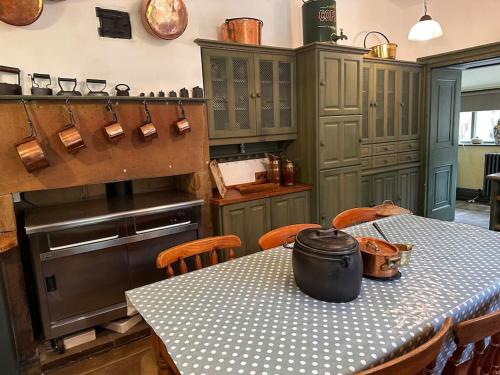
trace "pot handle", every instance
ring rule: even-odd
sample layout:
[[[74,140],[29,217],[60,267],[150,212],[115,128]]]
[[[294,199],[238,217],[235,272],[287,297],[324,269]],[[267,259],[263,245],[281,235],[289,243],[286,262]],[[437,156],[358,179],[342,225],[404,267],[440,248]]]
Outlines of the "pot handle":
[[[378,34],[382,36],[386,39],[387,43],[391,43],[387,37],[386,36],[386,35],[380,32],[376,31],[372,31],[367,33],[364,39],[364,48],[367,48],[366,44],[367,38],[370,34]]]
[[[385,263],[379,268],[383,271],[391,270],[392,269],[396,268],[399,264],[401,260],[401,255],[399,255],[395,256],[386,258],[386,263]]]
[[[287,249],[292,249],[293,251],[293,246],[290,246],[290,243],[294,242],[296,237],[296,235],[290,235],[292,236],[288,236],[285,240],[285,241],[282,246]],[[287,241],[291,238],[294,238],[294,241]]]
[[[58,84],[61,90],[64,91],[63,86],[62,88],[61,82],[71,82],[73,83],[73,87],[71,91],[75,91],[77,84],[77,82],[76,78],[64,78],[58,77]]]

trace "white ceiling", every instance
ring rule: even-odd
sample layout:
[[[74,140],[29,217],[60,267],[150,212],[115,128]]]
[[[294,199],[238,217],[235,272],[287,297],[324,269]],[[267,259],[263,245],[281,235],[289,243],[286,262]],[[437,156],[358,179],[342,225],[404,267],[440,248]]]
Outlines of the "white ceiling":
[[[500,65],[493,65],[493,66],[478,68],[470,69],[463,71],[462,78],[462,91],[481,90],[487,89],[500,88]]]

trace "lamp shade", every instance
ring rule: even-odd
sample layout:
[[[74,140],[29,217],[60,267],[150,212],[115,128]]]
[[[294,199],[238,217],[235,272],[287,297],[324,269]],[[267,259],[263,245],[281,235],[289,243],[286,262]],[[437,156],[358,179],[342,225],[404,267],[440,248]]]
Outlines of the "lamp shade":
[[[425,41],[437,38],[443,35],[442,29],[439,23],[435,21],[428,15],[424,15],[419,21],[419,22],[412,27],[408,35],[408,39],[414,41]]]

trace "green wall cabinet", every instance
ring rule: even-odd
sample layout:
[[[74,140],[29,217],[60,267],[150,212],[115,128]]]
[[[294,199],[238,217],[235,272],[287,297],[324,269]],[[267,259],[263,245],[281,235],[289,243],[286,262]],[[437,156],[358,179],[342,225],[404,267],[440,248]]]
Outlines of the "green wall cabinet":
[[[242,243],[242,247],[234,250],[237,257],[251,254],[259,251],[258,240],[263,234],[273,229],[287,225],[310,222],[310,193],[308,191],[294,193],[240,203],[230,204],[223,206],[212,206],[214,213],[215,221],[214,219],[216,235],[234,234],[241,238]]]
[[[292,139],[296,138],[295,58],[293,49],[253,46],[202,40],[196,40],[202,48],[202,59],[205,93],[209,101],[207,106],[208,110],[209,138],[211,145],[229,144]]]

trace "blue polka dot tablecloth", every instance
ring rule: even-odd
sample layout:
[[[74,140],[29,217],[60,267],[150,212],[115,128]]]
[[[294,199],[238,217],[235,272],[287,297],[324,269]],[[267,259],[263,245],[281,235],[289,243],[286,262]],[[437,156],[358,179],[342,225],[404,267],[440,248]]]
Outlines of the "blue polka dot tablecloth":
[[[462,224],[443,222],[411,215],[402,215],[379,220],[379,224],[390,241],[415,244],[410,265],[401,269],[402,276],[398,281],[385,282],[363,279],[361,295],[352,302],[340,304],[317,301],[302,293],[295,284],[291,262],[292,250],[281,248],[261,252],[126,292],[129,307],[136,308],[164,343],[181,374],[351,374],[401,355],[429,339],[448,315],[458,322],[500,308],[500,233]],[[455,347],[450,334],[439,357],[435,373],[439,373]],[[381,237],[371,224],[367,223],[345,230],[351,234]]]

